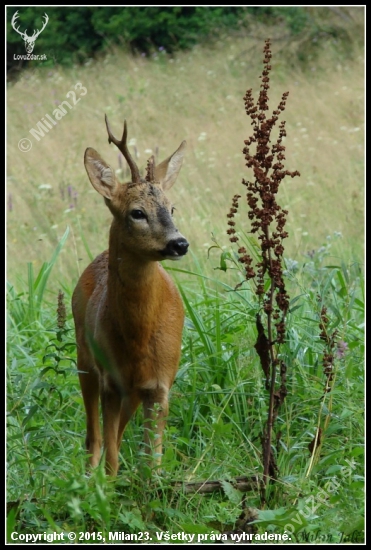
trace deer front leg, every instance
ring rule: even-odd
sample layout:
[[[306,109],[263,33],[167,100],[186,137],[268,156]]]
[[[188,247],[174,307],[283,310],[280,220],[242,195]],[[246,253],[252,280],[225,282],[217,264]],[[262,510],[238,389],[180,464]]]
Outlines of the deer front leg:
[[[156,390],[147,390],[144,394],[143,398],[144,418],[144,440],[146,453],[151,454],[151,463],[153,462],[158,466],[160,466],[162,458],[162,447],[163,433],[165,428],[167,415],[168,415],[168,388],[156,388]]]
[[[106,387],[101,389],[101,399],[103,422],[103,443],[105,455],[106,473],[109,475],[116,476],[118,469],[118,448],[117,444],[120,422],[121,403],[122,399],[120,392],[115,389]]]
[[[87,432],[85,442],[87,452],[89,456],[89,460],[91,467],[95,467],[100,463],[101,446],[102,442],[99,423],[99,377],[96,371],[90,367],[92,361],[89,355],[86,351],[83,346],[80,346],[78,357],[78,374],[83,397],[86,414]]]
[[[118,432],[117,443],[117,448],[119,453],[122,440],[123,433],[127,424],[137,408],[140,403],[140,396],[136,393],[123,396],[121,403],[120,420]]]

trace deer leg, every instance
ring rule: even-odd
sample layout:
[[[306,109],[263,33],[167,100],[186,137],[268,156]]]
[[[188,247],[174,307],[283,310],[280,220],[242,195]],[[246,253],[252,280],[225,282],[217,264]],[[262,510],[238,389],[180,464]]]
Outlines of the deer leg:
[[[128,395],[122,398],[120,414],[120,421],[118,430],[117,445],[118,452],[119,452],[121,444],[124,431],[127,424],[139,405],[141,400],[139,395],[135,392],[134,394]]]
[[[78,357],[77,367],[79,372],[78,373],[86,414],[87,433],[85,442],[86,450],[89,455],[90,466],[95,467],[99,464],[100,458],[102,441],[99,423],[99,375],[95,370],[85,366],[90,363],[89,356],[84,349],[80,347]]]
[[[118,469],[118,452],[117,443],[120,421],[121,402],[122,398],[118,390],[105,387],[107,388],[102,388],[101,397],[103,420],[103,442],[105,454],[106,468],[106,474],[116,476]]]
[[[153,462],[158,466],[161,464],[162,456],[162,441],[168,413],[168,390],[164,388],[157,388],[154,390],[149,390],[145,391],[142,400],[143,400],[144,416],[144,440],[146,452],[152,456],[157,455],[153,458]]]

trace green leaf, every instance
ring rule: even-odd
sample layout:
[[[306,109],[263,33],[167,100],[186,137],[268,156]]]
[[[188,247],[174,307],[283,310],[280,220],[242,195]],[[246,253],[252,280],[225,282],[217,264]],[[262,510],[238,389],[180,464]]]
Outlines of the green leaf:
[[[232,484],[226,481],[223,480],[220,482],[226,496],[228,497],[229,501],[236,505],[240,504],[242,500],[243,494],[242,492],[234,488]]]

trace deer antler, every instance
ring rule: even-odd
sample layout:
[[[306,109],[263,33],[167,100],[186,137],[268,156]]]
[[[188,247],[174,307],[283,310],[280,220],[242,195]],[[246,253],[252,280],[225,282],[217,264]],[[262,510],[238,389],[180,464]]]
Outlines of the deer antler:
[[[146,178],[145,178],[147,182],[149,182],[153,183],[155,180],[154,167],[155,169],[155,159],[154,155],[152,155],[147,162],[147,166],[146,170],[147,170]]]
[[[36,41],[36,39],[42,31],[43,31],[47,24],[49,20],[49,18],[47,14],[45,13],[43,17],[45,18],[45,20],[43,26],[40,30],[35,30],[33,33],[32,39],[33,37]]]
[[[26,36],[27,38],[27,28],[26,31],[24,33],[19,30],[19,26],[18,28],[15,26],[17,18],[19,17],[18,12],[19,14],[18,9],[14,14],[11,21],[11,24],[14,30],[19,34],[20,34],[23,39],[25,39]]]
[[[13,16],[11,22],[11,24],[14,30],[21,35],[24,40],[28,39],[32,39],[34,41],[44,29],[48,23],[49,19],[48,15],[45,13],[43,17],[45,18],[43,26],[40,30],[34,30],[33,33],[32,37],[28,37],[27,33],[27,29],[23,32],[20,31],[15,25],[19,15],[18,16],[19,11],[17,10]]]
[[[108,134],[108,141],[109,143],[113,142],[118,148],[123,155],[127,162],[131,170],[132,178],[133,183],[139,183],[141,178],[139,172],[138,168],[131,155],[127,147],[127,128],[126,119],[124,122],[124,126],[123,135],[121,141],[117,140],[112,134],[109,125],[107,115],[105,115],[105,121]]]

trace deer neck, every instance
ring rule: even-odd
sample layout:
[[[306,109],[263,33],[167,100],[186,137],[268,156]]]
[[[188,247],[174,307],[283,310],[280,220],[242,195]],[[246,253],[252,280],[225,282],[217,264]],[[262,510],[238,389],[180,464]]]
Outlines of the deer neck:
[[[110,235],[109,247],[108,280],[108,292],[111,302],[115,303],[121,310],[123,302],[128,313],[132,304],[133,309],[137,311],[139,303],[146,308],[156,308],[161,301],[158,295],[161,287],[159,265],[157,261],[144,259],[138,254],[133,253],[123,248],[119,234],[113,226]]]

